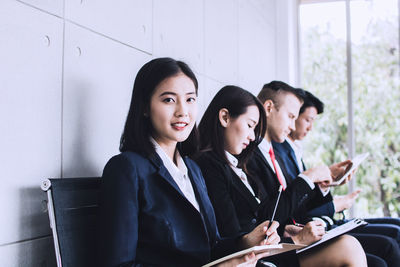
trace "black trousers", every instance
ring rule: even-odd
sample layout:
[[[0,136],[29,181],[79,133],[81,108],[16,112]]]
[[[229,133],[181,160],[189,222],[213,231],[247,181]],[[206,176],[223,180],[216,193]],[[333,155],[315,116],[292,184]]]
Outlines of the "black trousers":
[[[367,234],[349,233],[359,241],[363,248],[366,254],[369,267],[388,267],[400,266],[400,250],[398,246],[396,241],[392,238],[386,236],[373,234]],[[280,267],[298,267],[299,265],[298,258],[294,251],[290,251],[285,253],[265,258],[263,260],[271,262]],[[331,242],[334,242],[335,239],[332,240],[327,242],[327,243],[312,249],[304,253],[313,253],[313,251],[317,250],[327,245]],[[257,263],[257,267],[264,266]]]
[[[400,250],[398,245],[396,241],[392,238],[383,235],[358,233],[348,233],[355,237],[360,243],[367,254],[371,254],[382,259],[386,262],[387,266],[400,266]],[[369,263],[371,262],[371,266],[382,266],[380,262],[374,257],[367,257]],[[376,265],[372,265],[373,263]]]
[[[396,241],[400,248],[400,219],[398,218],[392,218],[384,217],[382,218],[375,218],[363,219],[369,223],[368,225],[354,229],[352,232],[357,233],[362,233],[373,234],[384,235],[392,238]]]

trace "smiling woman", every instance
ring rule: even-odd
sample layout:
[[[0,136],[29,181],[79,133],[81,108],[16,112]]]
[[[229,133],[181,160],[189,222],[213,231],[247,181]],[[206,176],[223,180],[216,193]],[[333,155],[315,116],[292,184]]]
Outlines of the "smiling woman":
[[[185,63],[168,58],[159,58],[144,65],[137,75],[134,86],[131,103],[123,134],[121,138],[120,147],[121,152],[128,151],[136,151],[145,155],[151,155],[154,151],[153,146],[149,139],[149,133],[156,134],[155,126],[166,123],[157,116],[165,116],[162,111],[156,116],[152,115],[153,110],[158,112],[155,106],[157,103],[165,105],[169,102],[173,102],[179,100],[178,104],[183,106],[182,99],[177,99],[177,94],[184,92],[183,94],[190,93],[190,102],[197,97],[198,83],[195,75],[189,67]],[[189,133],[189,135],[179,141],[184,149],[181,151],[184,155],[193,153],[196,148],[197,131],[193,120],[190,131],[185,131],[185,134]],[[158,124],[152,124],[157,120]],[[196,109],[198,105],[194,105]],[[196,113],[192,115],[196,116]]]
[[[197,115],[197,106],[196,102],[197,94],[197,90],[192,80],[182,72],[179,73],[162,81],[155,89],[150,101],[150,119],[153,127],[152,131],[152,135],[155,140],[163,149],[167,151],[168,156],[172,158],[177,142],[182,142],[186,140],[195,125],[195,119]]]
[[[195,75],[185,63],[168,58],[159,58],[149,62],[142,67],[136,77],[130,107],[120,145],[121,154],[114,156],[105,166],[102,178],[102,190],[100,220],[100,265],[105,266],[201,266],[213,260],[241,249],[257,245],[265,240],[267,222],[263,222],[247,235],[243,233],[227,239],[220,238],[217,227],[213,208],[208,197],[202,174],[198,166],[186,156],[196,151],[197,145],[195,120],[197,112],[197,81]],[[255,266],[258,255],[252,254],[223,262],[223,266],[231,267],[244,262],[248,266]],[[273,225],[267,231],[274,243],[280,242],[276,231],[277,226]]]

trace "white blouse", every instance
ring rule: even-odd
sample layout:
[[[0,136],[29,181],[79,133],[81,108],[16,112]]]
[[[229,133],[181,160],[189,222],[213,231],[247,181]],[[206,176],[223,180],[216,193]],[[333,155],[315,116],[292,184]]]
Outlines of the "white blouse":
[[[177,149],[175,155],[177,166],[157,142],[153,138],[149,138],[154,145],[156,153],[159,155],[164,165],[184,195],[193,206],[199,211],[200,211],[199,205],[196,199],[192,184],[188,175],[188,170],[182,157]]]

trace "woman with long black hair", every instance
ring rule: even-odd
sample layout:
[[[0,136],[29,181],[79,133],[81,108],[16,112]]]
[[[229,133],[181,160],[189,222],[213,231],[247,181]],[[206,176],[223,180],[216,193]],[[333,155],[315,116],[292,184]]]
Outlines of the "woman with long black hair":
[[[218,232],[213,208],[208,197],[205,184],[199,167],[187,157],[197,150],[197,132],[195,123],[197,111],[197,92],[198,84],[195,75],[185,63],[168,58],[158,58],[147,63],[141,68],[136,77],[129,111],[120,144],[120,154],[111,158],[105,167],[102,178],[102,188],[100,228],[101,235],[100,244],[100,264],[106,266],[200,266],[212,260],[241,249],[260,244],[264,239],[266,234],[270,235],[269,242],[273,244],[279,242],[279,237],[276,232],[277,225],[273,224],[270,229],[266,229],[268,222],[262,223],[251,232],[243,232],[226,239],[221,239]],[[253,254],[223,263],[221,266],[235,266],[242,263],[246,266],[254,266],[257,257]]]
[[[215,210],[218,227],[222,236],[227,237],[232,237],[243,231],[252,231],[260,221],[271,218],[276,199],[271,200],[267,195],[263,185],[256,176],[252,176],[246,165],[247,161],[265,134],[266,128],[266,117],[264,108],[257,98],[249,92],[236,86],[225,86],[215,96],[206,110],[199,125],[200,144],[200,153],[195,159],[202,170],[210,198]],[[347,266],[366,266],[365,253],[357,240],[350,236],[344,235],[322,246],[311,249],[306,253],[298,255],[291,253],[275,257],[267,258],[279,266]],[[322,238],[326,230],[317,222],[310,222],[301,231],[292,238],[293,243],[309,244]],[[282,217],[285,211],[287,218],[281,218],[283,222],[290,218],[290,211],[295,209],[296,198],[289,200],[290,196],[286,196],[279,202]]]

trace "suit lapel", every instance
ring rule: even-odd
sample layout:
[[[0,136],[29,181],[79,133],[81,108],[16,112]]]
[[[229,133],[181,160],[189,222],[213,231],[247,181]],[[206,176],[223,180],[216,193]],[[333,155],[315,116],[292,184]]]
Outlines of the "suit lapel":
[[[252,210],[254,213],[257,209],[259,204],[255,198],[249,190],[228,164],[220,159],[214,152],[210,152],[211,157],[220,164],[221,164],[223,168],[224,174],[227,177],[231,177],[232,183],[232,184],[235,188],[244,198],[245,199]]]
[[[277,181],[278,181],[278,179],[276,175],[274,170],[271,167],[267,160],[264,156],[260,149],[257,147],[255,151],[255,153],[257,153],[262,160],[265,166],[267,166],[267,167],[271,173],[273,173]]]
[[[296,178],[296,177],[291,178],[291,176],[288,172],[286,168],[285,162],[283,160],[277,152],[276,157],[276,159],[280,167],[286,181],[287,187],[292,181],[292,180]]]
[[[262,159],[262,163],[261,165],[263,166],[261,172],[263,172],[259,174],[260,180],[261,178],[263,182],[268,195],[272,195],[275,196],[275,192],[277,192],[280,185],[280,183],[275,172],[270,165],[259,148],[258,147],[255,151],[255,154],[256,152],[258,158]]]
[[[259,205],[259,204],[255,198],[255,197],[244,184],[241,180],[236,174],[230,167],[226,165],[226,172],[229,173],[232,178],[232,181],[233,185],[240,194],[244,197],[251,208],[253,212],[256,212]]]
[[[204,225],[206,230],[206,234],[213,244],[216,237],[213,233],[217,233],[216,224],[216,220],[214,210],[208,196],[206,186],[201,173],[195,171],[195,166],[194,168],[193,163],[186,159],[188,158],[186,157],[183,158],[188,169],[190,179],[196,196],[196,200],[198,201],[201,213],[200,214]]]
[[[196,195],[196,198],[200,206],[200,208],[207,212],[213,211],[211,204],[208,197],[205,184],[203,178],[200,173],[195,172],[191,162],[186,159],[188,158],[184,157],[184,159],[186,166],[187,166],[189,175],[194,191]]]
[[[199,204],[200,212],[193,206],[180,189],[175,181],[162,162],[161,158],[157,154],[150,159],[159,169],[158,173],[160,177],[164,180],[180,195],[190,208],[193,212],[193,216],[197,216],[204,226],[203,230],[206,237],[209,243],[214,242],[216,238],[215,234],[211,234],[217,232],[215,215],[207,194],[205,187],[204,180],[202,183],[202,179],[201,173],[196,173],[192,164],[188,161],[186,157],[182,157],[188,169],[188,175],[191,181],[192,186],[198,203]]]
[[[150,161],[155,165],[158,167],[158,173],[161,178],[165,181],[172,187],[176,190],[175,191],[183,197],[187,203],[195,209],[183,193],[173,178],[164,165],[159,155],[155,154],[154,156],[150,158]]]
[[[300,173],[300,168],[299,168],[295,153],[294,151],[288,142],[288,141],[285,140],[285,141],[282,145],[285,149],[287,156],[292,162],[296,168],[296,172],[297,174]]]

